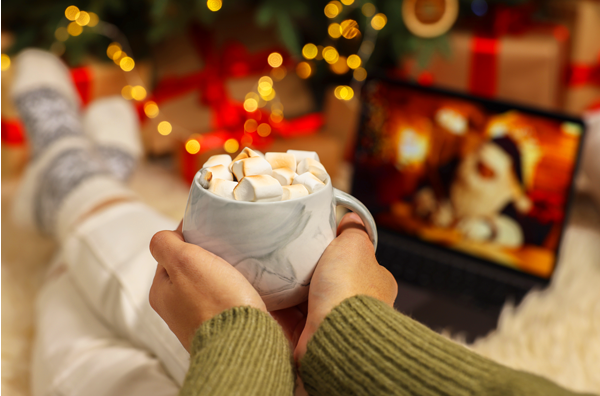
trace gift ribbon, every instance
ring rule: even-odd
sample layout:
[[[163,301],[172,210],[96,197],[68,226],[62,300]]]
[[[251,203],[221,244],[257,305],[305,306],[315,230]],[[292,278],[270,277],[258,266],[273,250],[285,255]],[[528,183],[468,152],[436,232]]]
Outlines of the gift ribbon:
[[[571,87],[579,87],[587,85],[596,85],[600,86],[600,60],[596,65],[579,64],[575,64],[571,65],[569,72],[568,85]]]
[[[471,58],[469,78],[469,91],[475,95],[486,97],[492,97],[496,94],[498,74],[498,56],[500,49],[500,43],[498,39],[493,37],[489,38],[486,37],[474,36],[471,45]]]
[[[22,123],[17,119],[13,119],[7,120],[3,118],[1,120],[1,140],[3,144],[14,145],[21,145],[25,143],[25,136]]]

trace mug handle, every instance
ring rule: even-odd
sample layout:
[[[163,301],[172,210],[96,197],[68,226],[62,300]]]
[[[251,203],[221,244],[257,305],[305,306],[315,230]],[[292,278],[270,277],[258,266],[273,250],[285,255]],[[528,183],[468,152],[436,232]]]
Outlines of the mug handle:
[[[334,205],[344,207],[359,215],[365,226],[368,235],[376,251],[378,242],[378,236],[375,221],[368,209],[358,200],[354,197],[334,187]]]

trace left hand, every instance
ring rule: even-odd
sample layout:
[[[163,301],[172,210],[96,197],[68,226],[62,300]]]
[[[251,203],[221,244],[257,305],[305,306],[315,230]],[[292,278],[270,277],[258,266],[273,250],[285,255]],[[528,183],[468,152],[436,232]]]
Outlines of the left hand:
[[[150,243],[150,251],[158,263],[149,298],[151,306],[165,321],[189,353],[194,334],[202,323],[233,307],[250,306],[266,312],[266,306],[256,290],[237,269],[219,257],[198,246],[184,242],[180,224],[176,231],[162,231],[154,235]]]

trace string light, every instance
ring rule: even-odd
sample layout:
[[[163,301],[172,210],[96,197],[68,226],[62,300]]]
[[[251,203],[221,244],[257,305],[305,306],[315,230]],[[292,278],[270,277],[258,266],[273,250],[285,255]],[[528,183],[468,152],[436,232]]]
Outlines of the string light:
[[[215,12],[221,9],[222,7],[222,1],[220,0],[208,0],[207,2],[207,6],[209,10]]]
[[[144,111],[147,117],[152,118],[153,118],[157,117],[159,113],[159,109],[157,104],[153,101],[149,101],[144,104]]]
[[[270,118],[274,123],[278,123],[282,121],[283,119],[283,115],[279,113],[271,113]]]
[[[338,1],[331,1],[325,6],[324,11],[325,15],[329,18],[335,18],[342,10],[342,4]]]
[[[201,145],[197,139],[191,138],[186,142],[185,147],[186,151],[190,154],[196,154],[200,151]]]
[[[367,17],[372,17],[376,12],[376,7],[371,3],[366,3],[362,6],[361,10],[364,16],[365,15]]]
[[[307,59],[313,59],[317,56],[318,52],[318,50],[317,46],[311,43],[307,44],[303,47],[302,52],[303,56]]]
[[[172,131],[172,125],[167,121],[162,121],[158,124],[157,128],[158,132],[162,135],[165,136],[169,135]]]
[[[115,54],[119,53],[120,55],[122,46],[118,43],[114,42],[110,44],[107,49],[107,55],[110,59],[114,59]]]
[[[239,148],[239,144],[237,140],[232,138],[229,138],[224,144],[224,150],[229,153],[233,153],[237,152]]]
[[[332,64],[336,63],[337,62],[339,58],[339,54],[337,50],[333,47],[332,46],[328,46],[323,49],[323,57],[327,63]]]
[[[309,63],[304,61],[299,63],[298,64],[296,68],[296,72],[299,77],[303,79],[306,79],[310,77],[312,73],[312,69]]]
[[[131,91],[131,95],[133,99],[137,101],[141,101],[145,98],[147,94],[145,88],[139,85],[137,86],[132,87]]]
[[[347,6],[352,5],[354,2],[354,0],[341,0],[342,3]]]
[[[344,38],[349,39],[351,39],[357,36],[360,32],[358,28],[358,24],[355,20],[349,19],[343,21],[340,26],[341,26],[341,34]]]
[[[345,56],[340,56],[336,62],[330,65],[330,69],[335,73],[340,75],[345,73],[348,72],[349,68],[347,64],[347,60]]]
[[[376,30],[380,30],[386,25],[387,21],[387,17],[382,13],[378,13],[372,18],[371,22],[371,26]]]
[[[267,137],[271,132],[271,127],[269,124],[265,123],[261,123],[257,128],[257,132],[259,136],[263,137]]]
[[[347,66],[351,69],[356,69],[360,66],[362,62],[360,57],[354,53],[347,58]]]
[[[342,34],[342,29],[339,23],[333,23],[329,25],[328,30],[328,34],[333,38],[339,38]]]
[[[84,11],[80,11],[80,13],[76,20],[75,21],[78,25],[83,26],[84,26],[88,25],[90,21],[90,14]]]
[[[281,66],[283,62],[283,58],[280,53],[274,52],[268,56],[268,63],[271,67],[276,68]]]
[[[272,78],[276,81],[279,81],[283,79],[287,74],[287,70],[284,66],[280,66],[280,67],[272,69],[270,74]]]
[[[56,29],[55,34],[55,38],[60,41],[62,42],[66,41],[69,37],[69,33],[66,27],[60,27]]]
[[[65,13],[66,18],[71,21],[75,21],[79,16],[80,15],[80,11],[78,7],[74,6],[70,6],[66,8]]]
[[[266,102],[264,103],[260,103],[259,101],[259,107],[262,107],[267,104],[265,103],[274,99],[276,95],[276,91],[273,89],[271,89],[268,95],[261,95],[261,98]]]
[[[132,89],[133,87],[129,85],[127,85],[123,87],[121,91],[121,95],[127,100],[132,100],[133,98],[132,93]]]
[[[367,73],[365,69],[361,67],[358,68],[353,71],[353,75],[354,79],[358,81],[362,81],[366,79],[367,75]]]
[[[347,101],[351,99],[354,95],[354,93],[351,87],[347,86],[339,86],[335,88],[334,93],[335,97],[341,100],[345,100]]]
[[[97,14],[93,12],[89,12],[89,15],[90,19],[87,25],[90,27],[95,27],[99,22],[99,18]]]
[[[252,119],[248,119],[244,124],[244,130],[251,133],[256,131],[258,124],[256,120]]]
[[[1,57],[1,71],[5,71],[9,69],[11,64],[11,60],[9,56],[6,54],[2,54]]]
[[[134,60],[130,57],[126,56],[120,60],[119,64],[122,70],[126,71],[124,72],[128,72],[130,71],[134,68],[135,64]]]
[[[75,22],[72,22],[68,25],[67,29],[68,33],[73,36],[78,36],[82,33],[83,29],[80,25]]]
[[[243,104],[244,109],[248,112],[252,112],[256,111],[258,107],[258,103],[256,99],[252,98],[249,98],[245,100]]]

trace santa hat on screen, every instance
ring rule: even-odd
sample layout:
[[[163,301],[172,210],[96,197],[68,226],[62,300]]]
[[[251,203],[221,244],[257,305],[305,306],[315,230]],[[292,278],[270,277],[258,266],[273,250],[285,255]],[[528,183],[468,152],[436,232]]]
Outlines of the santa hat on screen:
[[[521,153],[517,144],[514,140],[507,136],[502,136],[491,140],[491,142],[499,147],[511,158],[513,170],[518,183],[515,183],[514,190],[514,205],[519,212],[528,213],[532,206],[531,200],[527,196],[524,187]]]

